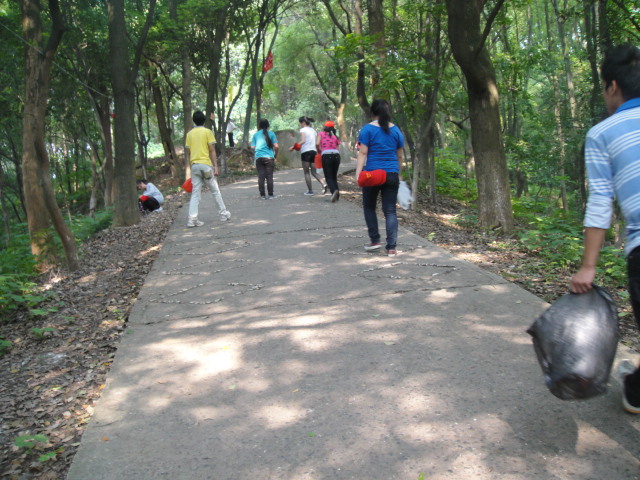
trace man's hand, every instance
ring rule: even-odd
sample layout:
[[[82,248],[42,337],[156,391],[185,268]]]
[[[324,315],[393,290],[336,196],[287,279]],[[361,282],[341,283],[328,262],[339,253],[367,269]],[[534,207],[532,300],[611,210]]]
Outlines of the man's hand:
[[[218,176],[219,174],[218,167],[219,166],[215,165],[213,166],[214,176]]]
[[[596,271],[595,267],[586,267],[582,266],[578,271],[571,279],[570,290],[571,292],[581,294],[586,293],[592,289],[592,284],[595,278]]]

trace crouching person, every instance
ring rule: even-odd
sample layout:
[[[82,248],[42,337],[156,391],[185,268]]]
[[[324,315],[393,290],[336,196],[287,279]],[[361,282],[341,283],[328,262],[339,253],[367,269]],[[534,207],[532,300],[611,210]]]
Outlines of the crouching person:
[[[154,211],[159,212],[163,211],[162,206],[164,202],[164,197],[157,187],[152,183],[142,179],[138,179],[136,182],[136,189],[143,191],[143,192],[139,198],[139,207],[141,212],[146,213],[152,212]]]

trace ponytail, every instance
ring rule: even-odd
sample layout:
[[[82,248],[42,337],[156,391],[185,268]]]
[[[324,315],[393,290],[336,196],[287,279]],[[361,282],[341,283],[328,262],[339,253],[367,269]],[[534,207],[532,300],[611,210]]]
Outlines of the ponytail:
[[[267,144],[268,148],[273,149],[273,143],[269,135],[268,134],[269,123],[267,119],[261,119],[259,122],[258,129],[262,130],[266,144]]]
[[[378,99],[373,101],[370,108],[372,115],[378,117],[378,123],[385,133],[389,133],[389,125],[391,118],[389,105],[384,99]]]
[[[330,136],[337,136],[335,127],[324,127],[324,131],[330,134],[328,135]]]

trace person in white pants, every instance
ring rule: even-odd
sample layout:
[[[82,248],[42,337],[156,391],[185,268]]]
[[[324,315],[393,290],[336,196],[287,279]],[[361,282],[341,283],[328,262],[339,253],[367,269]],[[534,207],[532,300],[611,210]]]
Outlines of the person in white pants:
[[[214,199],[218,206],[221,221],[228,221],[231,216],[224,203],[217,181],[215,177],[219,174],[215,149],[215,139],[211,130],[204,127],[206,117],[202,111],[196,111],[193,115],[194,128],[187,133],[185,148],[185,162],[191,165],[191,175],[193,187],[189,207],[189,216],[187,227],[199,227],[205,224],[198,219],[199,207],[202,185],[206,183],[209,188]]]

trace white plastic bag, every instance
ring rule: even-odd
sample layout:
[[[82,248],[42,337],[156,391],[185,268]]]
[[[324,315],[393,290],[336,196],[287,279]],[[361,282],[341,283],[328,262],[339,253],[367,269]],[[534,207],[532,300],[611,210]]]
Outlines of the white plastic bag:
[[[405,210],[409,209],[414,200],[411,192],[406,182],[401,180],[400,183],[397,196],[397,200],[401,207]]]

